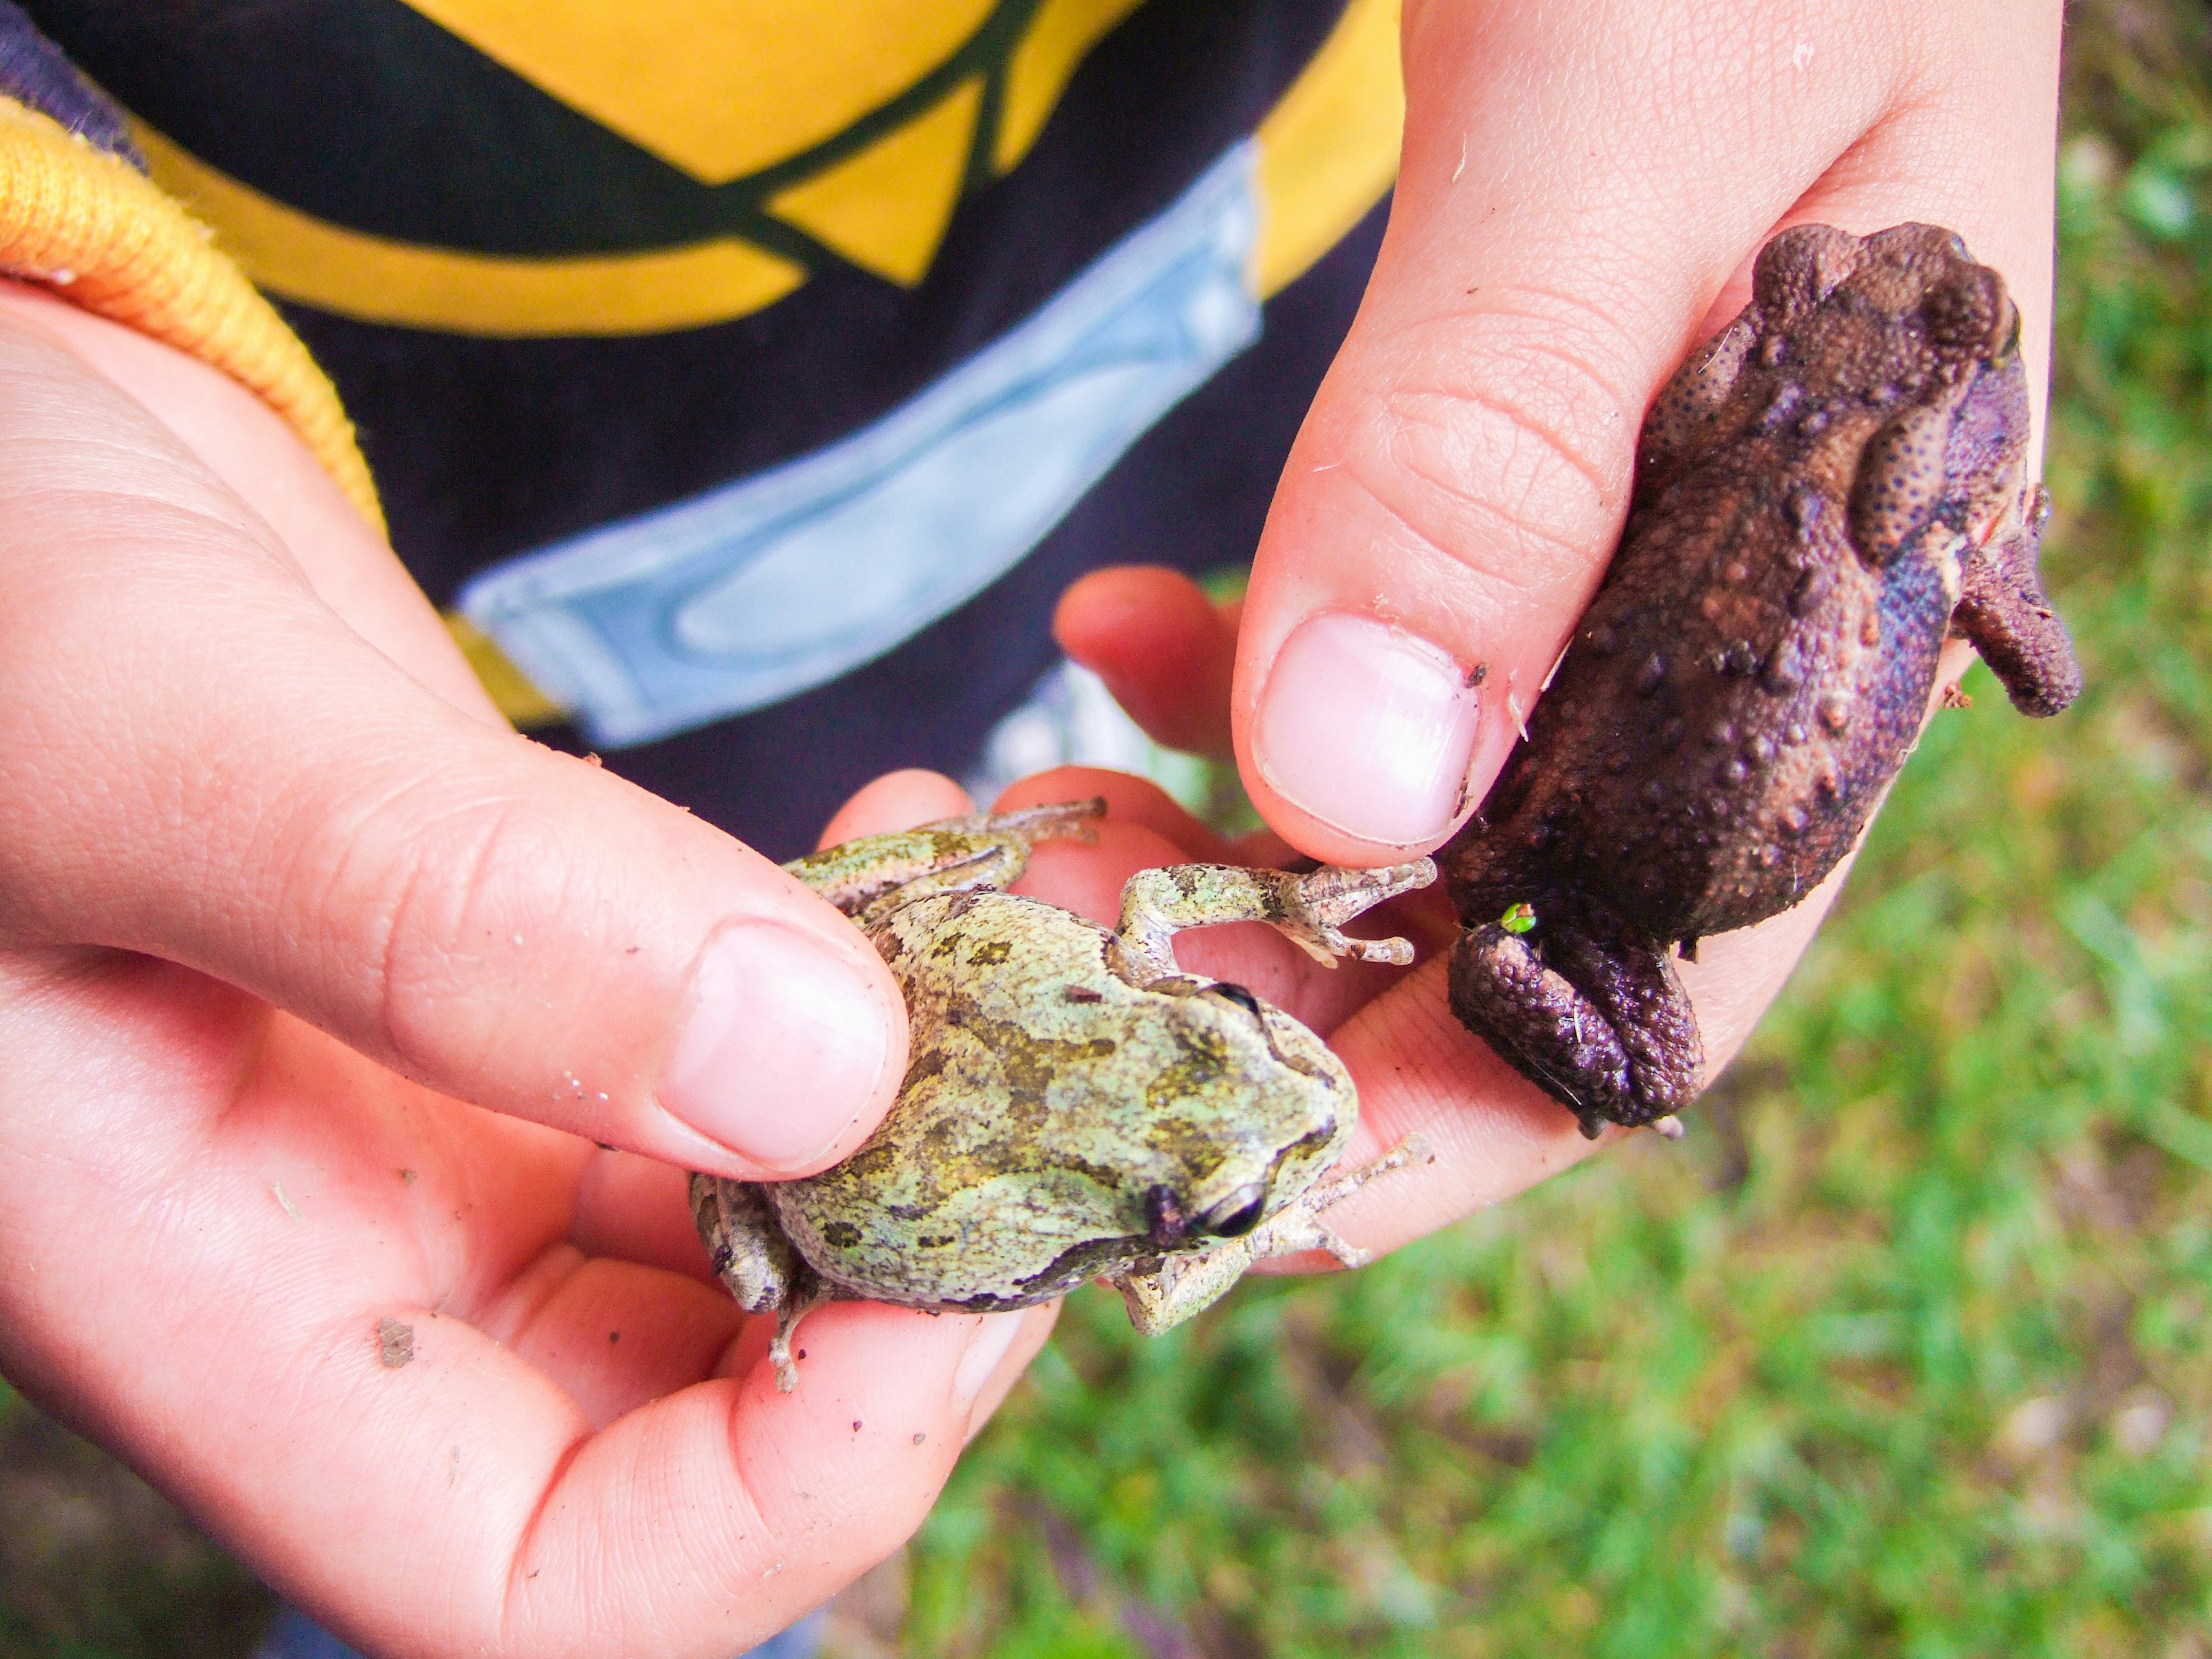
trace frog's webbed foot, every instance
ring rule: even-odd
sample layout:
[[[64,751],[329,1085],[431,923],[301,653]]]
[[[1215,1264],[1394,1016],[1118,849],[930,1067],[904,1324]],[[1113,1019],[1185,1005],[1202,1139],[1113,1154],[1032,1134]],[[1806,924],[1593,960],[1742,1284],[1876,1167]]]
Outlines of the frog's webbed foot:
[[[1583,1134],[1595,1139],[1605,1121],[1636,1127],[1668,1118],[1692,1103],[1702,1086],[1702,1048],[1694,1014],[1662,948],[1626,941],[1603,945],[1570,922],[1544,927],[1540,957],[1527,939],[1497,922],[1468,929],[1455,950],[1450,975],[1450,1005],[1456,1016],[1533,1083],[1573,1111]]]
[[[1320,1213],[1377,1176],[1432,1158],[1425,1138],[1411,1133],[1389,1152],[1369,1164],[1310,1189],[1243,1237],[1221,1240],[1203,1250],[1155,1257],[1150,1267],[1107,1276],[1121,1293],[1133,1327],[1141,1334],[1154,1335],[1188,1320],[1219,1298],[1255,1263],[1276,1256],[1324,1249],[1347,1268],[1364,1266],[1372,1254],[1352,1246],[1320,1221]]]
[[[1170,939],[1183,928],[1235,921],[1261,921],[1273,927],[1331,967],[1340,956],[1402,966],[1413,961],[1413,947],[1405,939],[1361,940],[1341,933],[1342,925],[1391,897],[1433,882],[1437,868],[1425,857],[1407,863],[1364,871],[1325,866],[1306,873],[1214,865],[1178,866],[1139,872],[1126,883],[1118,936],[1140,984],[1178,973]]]
[[[2069,706],[2081,690],[2081,674],[2063,623],[2057,617],[2041,586],[2037,566],[2041,530],[2049,514],[2048,496],[2040,486],[2031,485],[2023,495],[2021,508],[1984,547],[1967,550],[1961,568],[1961,590],[1952,619],[1954,630],[1971,641],[2000,681],[2016,708],[2031,716],[2054,715]]]
[[[902,906],[938,893],[1009,887],[1024,872],[1035,845],[1046,840],[1094,841],[1097,822],[1107,810],[1103,798],[1049,805],[1001,814],[975,814],[845,842],[785,865],[787,871],[866,927],[879,905]]]

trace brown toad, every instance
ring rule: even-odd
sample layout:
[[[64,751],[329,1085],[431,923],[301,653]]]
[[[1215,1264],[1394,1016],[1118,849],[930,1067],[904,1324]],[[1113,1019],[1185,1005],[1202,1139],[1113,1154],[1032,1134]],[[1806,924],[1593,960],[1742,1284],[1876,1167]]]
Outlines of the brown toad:
[[[1791,908],[1844,856],[1917,737],[1948,633],[1972,642],[2022,713],[2050,716],[2068,707],[2081,684],[2067,635],[2040,589],[2035,563],[2048,501],[2028,475],[2031,417],[2017,313],[1997,272],[1973,262],[1957,235],[1937,227],[1905,224],[1864,238],[1811,224],[1776,235],[1757,258],[1752,303],[1674,374],[1645,418],[1629,517],[1609,571],[1480,813],[1440,856],[1465,933],[1451,963],[1451,1004],[1459,1018],[1595,1133],[1603,1120],[1635,1126],[1666,1118],[1693,1100],[1704,1080],[1698,1030],[1668,955]]]

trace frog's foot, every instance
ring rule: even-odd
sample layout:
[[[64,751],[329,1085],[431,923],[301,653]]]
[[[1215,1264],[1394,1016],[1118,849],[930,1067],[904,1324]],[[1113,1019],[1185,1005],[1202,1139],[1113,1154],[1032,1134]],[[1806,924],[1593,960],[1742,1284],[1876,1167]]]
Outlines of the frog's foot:
[[[1249,1234],[1218,1242],[1204,1250],[1164,1255],[1146,1271],[1130,1270],[1108,1278],[1121,1291],[1133,1326],[1140,1334],[1155,1335],[1188,1319],[1222,1297],[1252,1265],[1274,1256],[1324,1249],[1346,1267],[1364,1266],[1372,1255],[1351,1245],[1320,1222],[1319,1213],[1377,1176],[1433,1157],[1424,1138],[1413,1133],[1371,1164],[1317,1187],[1283,1207]]]
[[[1413,959],[1413,946],[1402,938],[1365,941],[1342,933],[1341,925],[1389,898],[1433,882],[1437,872],[1432,860],[1425,859],[1368,871],[1325,866],[1307,873],[1211,865],[1177,866],[1138,872],[1125,884],[1118,939],[1140,985],[1178,974],[1171,943],[1173,933],[1184,928],[1234,921],[1259,921],[1272,925],[1328,966],[1342,957],[1404,966]]]
[[[797,1359],[791,1341],[800,1322],[813,1309],[837,1297],[836,1288],[810,1270],[804,1270],[801,1284],[779,1309],[777,1327],[767,1354],[775,1371],[777,1391],[783,1394],[793,1393],[798,1382]]]
[[[1450,975],[1450,1006],[1459,1019],[1538,1087],[1574,1112],[1583,1135],[1595,1139],[1607,1121],[1636,1127],[1668,1117],[1690,1104],[1702,1087],[1702,1050],[1694,1014],[1663,951],[1630,943],[1605,947],[1571,924],[1546,928],[1541,957],[1522,936],[1494,923],[1468,929],[1454,951]]]
[[[1339,1203],[1376,1177],[1418,1164],[1433,1163],[1435,1156],[1424,1135],[1411,1133],[1376,1160],[1315,1188],[1296,1203],[1286,1207],[1275,1220],[1297,1213],[1304,1217],[1308,1231],[1293,1243],[1286,1227],[1282,1247],[1265,1252],[1270,1255],[1316,1249],[1326,1250],[1346,1268],[1358,1268],[1373,1259],[1373,1252],[1352,1245],[1319,1221],[1321,1212]]]
[[[1968,550],[1960,568],[1960,594],[1952,618],[1953,630],[1969,640],[2001,682],[2015,708],[2032,717],[2054,715],[2069,706],[2081,690],[2081,674],[2063,623],[2056,615],[2040,584],[2037,566],[2041,529],[2049,514],[2048,497],[2040,486],[2029,485],[2019,506],[1985,547]]]
[[[1342,933],[1341,925],[1392,897],[1431,884],[1437,874],[1433,860],[1425,857],[1406,863],[1366,870],[1323,866],[1306,874],[1287,877],[1281,901],[1282,915],[1262,917],[1322,963],[1333,966],[1339,957],[1403,966],[1413,961],[1413,946],[1402,938],[1363,940]]]

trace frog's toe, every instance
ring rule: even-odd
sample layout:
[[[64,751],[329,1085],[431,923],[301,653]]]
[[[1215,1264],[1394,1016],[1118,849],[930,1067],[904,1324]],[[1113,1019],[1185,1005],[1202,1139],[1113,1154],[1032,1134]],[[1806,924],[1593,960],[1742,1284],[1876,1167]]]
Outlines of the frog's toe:
[[[1402,966],[1410,965],[1414,959],[1414,948],[1411,942],[1399,936],[1375,941],[1356,939],[1332,930],[1328,942],[1335,957],[1348,957],[1364,962]]]
[[[1370,869],[1324,866],[1297,878],[1295,883],[1296,903],[1304,920],[1326,933],[1401,894],[1428,885],[1435,880],[1437,871],[1432,860],[1425,857],[1407,863]]]

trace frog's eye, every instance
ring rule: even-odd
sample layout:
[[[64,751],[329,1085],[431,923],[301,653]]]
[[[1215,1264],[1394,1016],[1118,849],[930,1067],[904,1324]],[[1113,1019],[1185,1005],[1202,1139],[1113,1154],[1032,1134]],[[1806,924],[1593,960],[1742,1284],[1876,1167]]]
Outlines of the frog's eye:
[[[1266,1207],[1267,1191],[1263,1183],[1252,1183],[1237,1188],[1207,1211],[1199,1220],[1197,1231],[1207,1236],[1220,1237],[1237,1237],[1248,1233],[1259,1224]]]
[[[1212,992],[1243,1008],[1256,1018],[1261,1016],[1261,1004],[1255,995],[1247,988],[1237,983],[1227,981],[1218,981],[1206,988]]]

